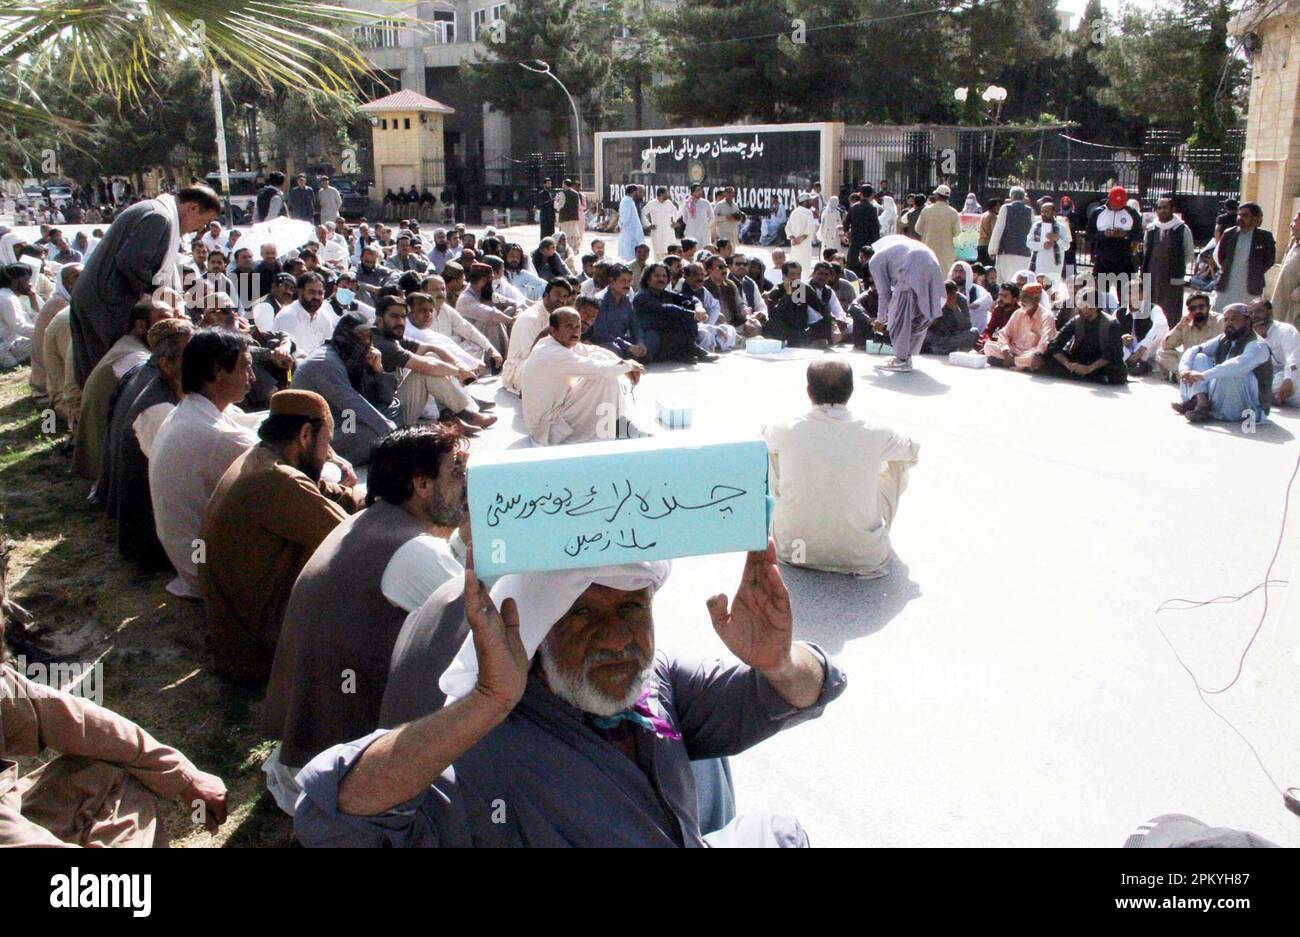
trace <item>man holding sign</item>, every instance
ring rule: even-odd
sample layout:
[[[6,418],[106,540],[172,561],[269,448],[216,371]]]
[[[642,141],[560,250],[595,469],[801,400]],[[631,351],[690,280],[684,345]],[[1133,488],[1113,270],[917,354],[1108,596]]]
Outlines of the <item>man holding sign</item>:
[[[472,634],[439,682],[453,703],[427,716],[325,751],[298,775],[304,792],[295,815],[295,836],[306,845],[433,846],[800,846],[808,839],[796,820],[770,815],[741,816],[706,839],[700,832],[691,759],[734,755],[786,728],[815,717],[845,689],[846,677],[819,648],[792,640],[794,618],[771,541],[764,551],[749,552],[739,588],[730,603],[721,593],[706,602],[714,629],[738,662],[687,662],[656,649],[652,598],[669,573],[668,563],[656,562],[506,576],[488,594],[467,566],[463,601]]]

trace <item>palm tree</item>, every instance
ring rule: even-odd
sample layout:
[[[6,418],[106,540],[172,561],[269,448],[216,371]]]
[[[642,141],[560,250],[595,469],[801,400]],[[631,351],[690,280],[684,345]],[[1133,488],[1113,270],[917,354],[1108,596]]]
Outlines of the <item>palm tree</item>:
[[[16,140],[59,127],[74,139],[89,128],[48,111],[35,88],[49,79],[83,83],[112,94],[119,102],[130,103],[150,86],[150,71],[156,62],[181,56],[198,56],[206,67],[241,74],[263,88],[315,90],[334,100],[349,98],[370,68],[349,36],[352,27],[372,21],[373,13],[305,0],[0,0],[0,125]]]

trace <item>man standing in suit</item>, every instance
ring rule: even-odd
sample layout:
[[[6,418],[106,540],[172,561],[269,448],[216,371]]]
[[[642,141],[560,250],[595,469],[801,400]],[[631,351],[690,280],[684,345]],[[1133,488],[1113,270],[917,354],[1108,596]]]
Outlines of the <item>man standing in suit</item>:
[[[861,248],[871,244],[880,238],[880,222],[874,199],[874,188],[869,184],[864,183],[858,188],[862,199],[848,209],[846,221],[850,231],[850,240],[848,260],[855,274],[861,277],[864,272],[859,256]]]
[[[1276,247],[1273,233],[1260,227],[1263,219],[1262,207],[1255,203],[1244,203],[1237,210],[1237,226],[1226,230],[1216,249],[1216,260],[1221,274],[1215,284],[1214,311],[1221,311],[1233,303],[1250,303],[1262,296],[1265,286],[1265,275],[1276,259]]]

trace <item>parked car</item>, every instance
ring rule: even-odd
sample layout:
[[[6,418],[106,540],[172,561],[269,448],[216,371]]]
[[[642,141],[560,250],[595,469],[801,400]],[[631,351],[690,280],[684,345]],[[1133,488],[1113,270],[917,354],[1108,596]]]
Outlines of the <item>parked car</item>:
[[[367,191],[368,185],[362,180],[355,180],[344,177],[331,179],[331,185],[339,191],[342,197],[342,202],[340,213],[345,220],[353,221],[367,215],[369,202]]]
[[[73,198],[73,194],[71,186],[64,184],[47,184],[45,190],[52,205],[62,208],[72,202]]]

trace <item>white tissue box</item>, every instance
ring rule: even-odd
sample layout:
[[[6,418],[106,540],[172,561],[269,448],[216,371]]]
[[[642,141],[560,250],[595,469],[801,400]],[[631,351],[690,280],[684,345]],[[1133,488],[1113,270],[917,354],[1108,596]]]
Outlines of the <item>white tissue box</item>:
[[[949,354],[948,359],[949,363],[958,366],[977,369],[986,367],[988,364],[988,359],[984,354],[977,352],[964,352],[956,351]]]
[[[781,351],[783,344],[780,340],[776,340],[763,338],[749,338],[745,340],[744,350],[751,354],[774,354]]]
[[[693,422],[693,406],[680,401],[670,400],[656,400],[656,419],[659,424],[669,429],[690,429]]]

